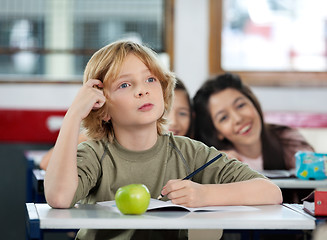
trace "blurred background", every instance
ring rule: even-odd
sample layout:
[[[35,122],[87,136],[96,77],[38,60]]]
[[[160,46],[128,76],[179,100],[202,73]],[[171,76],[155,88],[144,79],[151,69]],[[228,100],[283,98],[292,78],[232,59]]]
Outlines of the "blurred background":
[[[100,48],[118,39],[130,39],[147,45],[158,53],[162,62],[184,81],[192,97],[203,82],[210,76],[228,71],[239,74],[245,82],[251,86],[261,102],[267,119],[272,122],[281,123],[300,128],[303,133],[319,152],[327,152],[327,1],[323,0],[70,0],[0,0],[0,159],[2,166],[0,187],[1,193],[1,213],[4,218],[1,228],[2,239],[23,239],[25,235],[25,202],[29,200],[26,185],[28,180],[26,152],[30,150],[45,150],[53,146],[64,115],[81,85],[84,67],[93,53]]]

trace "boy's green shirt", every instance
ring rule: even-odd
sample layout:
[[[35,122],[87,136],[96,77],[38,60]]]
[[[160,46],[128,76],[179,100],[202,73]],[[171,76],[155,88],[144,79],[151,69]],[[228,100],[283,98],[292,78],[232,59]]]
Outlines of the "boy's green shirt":
[[[220,153],[216,148],[209,147],[202,143],[188,138],[170,134],[168,135],[158,136],[157,142],[151,149],[138,152],[128,150],[115,141],[111,143],[104,141],[89,141],[82,143],[78,146],[77,159],[79,183],[73,200],[71,206],[78,202],[93,204],[100,201],[114,200],[115,193],[119,187],[134,183],[141,183],[147,186],[153,199],[159,196],[163,186],[171,179],[181,179],[183,178],[216,156]],[[228,159],[224,153],[223,156],[219,159],[194,176],[191,180],[198,183],[205,184],[220,184],[247,180],[255,178],[265,178],[264,176],[251,169],[246,165],[235,159]],[[183,239],[188,235],[177,230],[169,231],[119,230],[86,230],[84,229],[79,231],[77,239],[135,239],[139,238],[146,239],[165,235],[165,239]]]

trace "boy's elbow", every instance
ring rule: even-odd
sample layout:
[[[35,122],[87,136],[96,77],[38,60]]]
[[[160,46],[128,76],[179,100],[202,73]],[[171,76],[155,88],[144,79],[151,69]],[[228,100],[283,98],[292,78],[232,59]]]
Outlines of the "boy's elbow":
[[[267,179],[258,179],[259,181],[263,183],[263,185],[261,185],[261,195],[263,198],[263,202],[264,200],[265,204],[280,204],[283,202],[283,198],[281,189],[274,183],[271,180]]]
[[[277,185],[275,185],[276,187],[276,195],[275,193],[276,197],[276,204],[282,204],[283,200],[283,198],[281,190]]]
[[[275,184],[272,182],[270,182],[271,186],[269,189],[270,189],[270,194],[266,196],[270,196],[271,204],[282,204],[283,200],[282,192],[280,188]]]
[[[70,208],[73,200],[74,196],[73,192],[75,193],[75,191],[68,191],[58,190],[54,190],[50,188],[46,188],[45,186],[45,197],[48,204],[49,205],[53,208]]]
[[[44,180],[44,192],[47,203],[53,208],[69,208],[72,206],[72,202],[74,198],[75,193],[77,189],[77,184],[72,183],[72,184],[62,184],[55,183],[54,185],[54,181],[49,181],[49,179],[47,179],[47,174]]]
[[[66,196],[61,196],[55,195],[57,196],[46,196],[46,200],[48,204],[49,205],[53,208],[58,208],[63,209],[72,207],[71,206],[71,201],[68,201]]]

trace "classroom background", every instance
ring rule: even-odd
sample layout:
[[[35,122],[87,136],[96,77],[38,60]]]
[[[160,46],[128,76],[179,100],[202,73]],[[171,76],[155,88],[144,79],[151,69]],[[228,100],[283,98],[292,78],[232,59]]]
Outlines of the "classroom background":
[[[265,116],[270,122],[282,123],[298,128],[315,148],[317,152],[327,152],[327,1],[321,0],[133,0],[0,0],[0,119],[1,201],[1,235],[3,239],[23,239],[25,235],[25,212],[27,171],[26,150],[45,150],[53,146],[64,115],[81,85],[83,70],[89,58],[96,50],[109,43],[118,39],[126,38],[146,44],[158,52],[163,63],[175,72],[177,76],[184,81],[192,97],[204,80],[211,76],[223,72],[233,72],[239,74],[246,83],[250,85],[261,102]]]

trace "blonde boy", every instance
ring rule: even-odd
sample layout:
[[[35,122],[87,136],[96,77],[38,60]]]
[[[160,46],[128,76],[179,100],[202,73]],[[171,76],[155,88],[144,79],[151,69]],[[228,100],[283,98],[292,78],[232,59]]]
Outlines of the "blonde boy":
[[[154,52],[147,47],[128,41],[118,41],[102,48],[92,56],[85,69],[83,85],[65,116],[45,177],[45,193],[48,204],[55,208],[70,208],[78,201],[93,204],[99,201],[113,200],[116,191],[119,187],[133,183],[143,183],[150,189],[151,197],[155,198],[160,194],[164,195],[174,203],[192,207],[212,205],[238,205],[279,204],[282,200],[280,189],[264,177],[235,159],[227,159],[225,153],[220,159],[190,180],[180,180],[221,152],[215,149],[185,137],[178,137],[165,132],[165,114],[169,111],[173,95],[175,80],[174,75],[160,65]],[[76,239],[159,239],[187,239],[186,231],[171,230],[93,230],[81,229]],[[90,140],[77,146],[79,131],[82,122]]]

